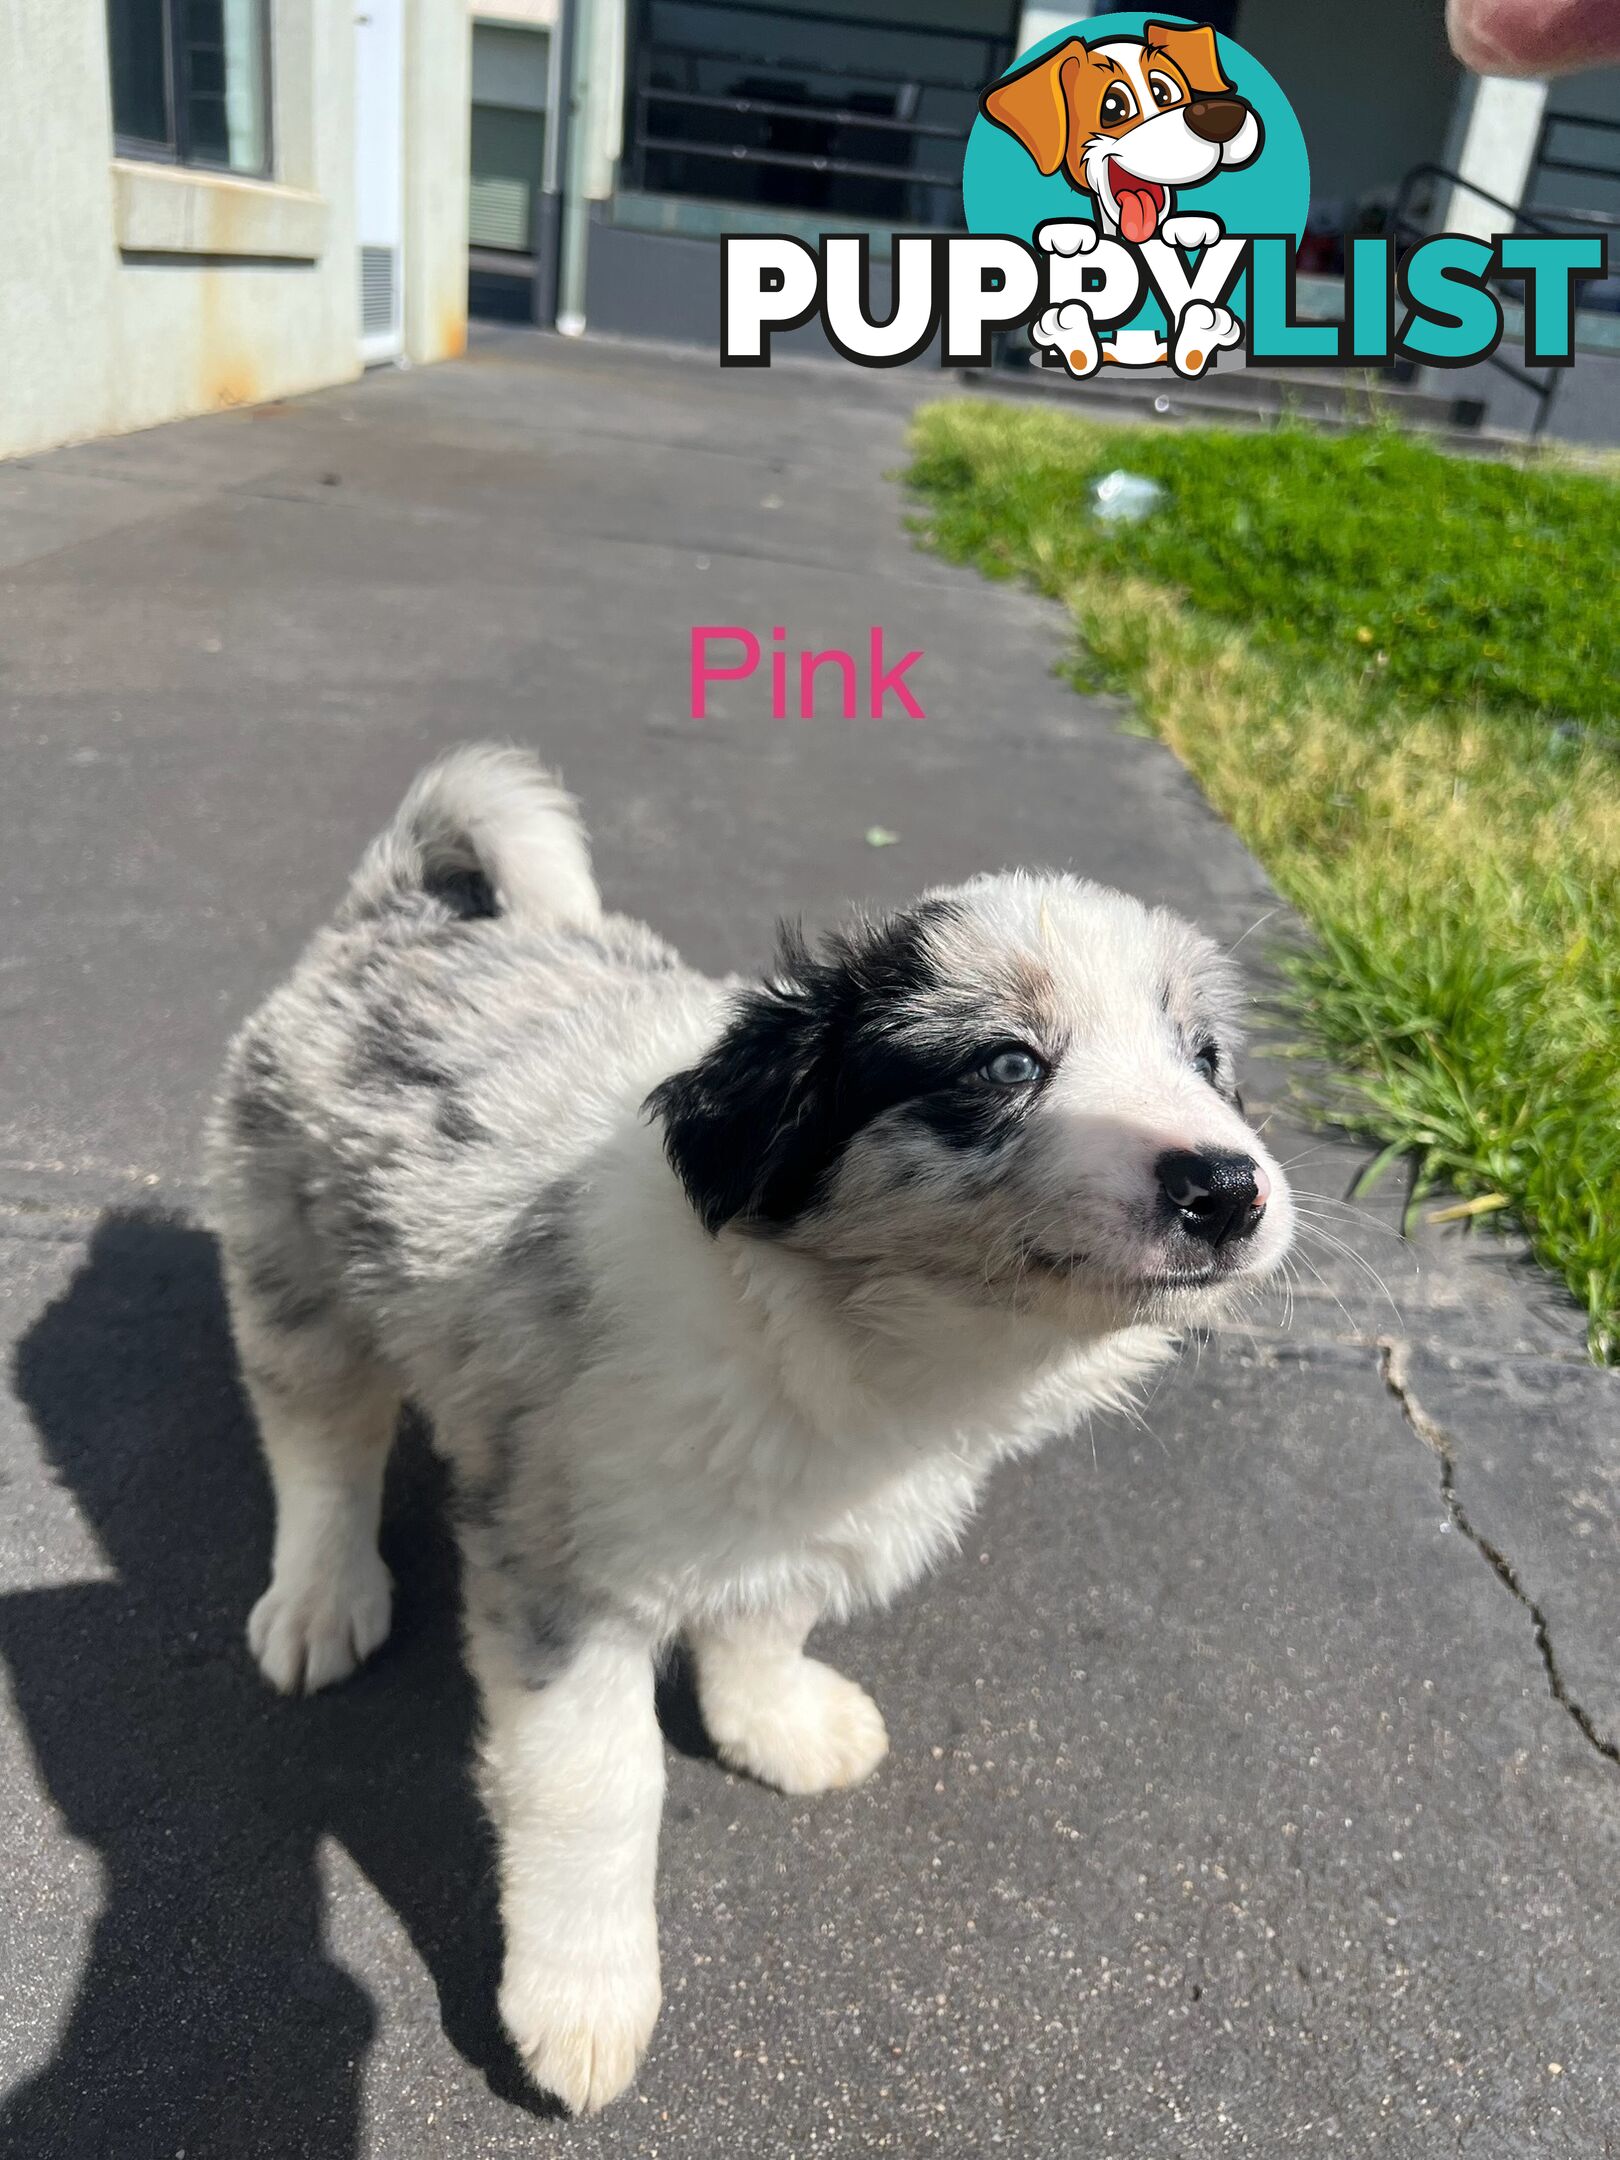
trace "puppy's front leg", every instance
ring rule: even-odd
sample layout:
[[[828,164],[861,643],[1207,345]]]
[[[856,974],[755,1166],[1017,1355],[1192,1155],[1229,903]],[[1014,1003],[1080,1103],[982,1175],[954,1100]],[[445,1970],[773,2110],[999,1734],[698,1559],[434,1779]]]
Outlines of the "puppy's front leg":
[[[578,2114],[594,2113],[628,2086],[655,2022],[661,1998],[655,1908],[656,1853],[664,1783],[663,1745],[654,1710],[652,1657],[647,1643],[614,1626],[597,1624],[563,1649],[549,1648],[537,1663],[511,1631],[480,1620],[472,1603],[471,1652],[483,1694],[486,1727],[483,1752],[485,1794],[497,1829],[505,1954],[500,1999],[502,2020],[533,2078]]]
[[[875,1769],[889,1749],[886,1730],[878,1707],[858,1685],[802,1652],[815,1610],[807,1608],[788,1614],[750,1617],[691,1631],[699,1703],[706,1728],[724,1762],[790,1794],[811,1794],[860,1782]]]

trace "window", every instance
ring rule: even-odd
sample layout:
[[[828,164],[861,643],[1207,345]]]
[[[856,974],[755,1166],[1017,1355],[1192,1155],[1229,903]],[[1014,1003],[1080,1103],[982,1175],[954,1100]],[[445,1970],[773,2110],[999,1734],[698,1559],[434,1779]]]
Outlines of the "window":
[[[1012,0],[883,0],[873,7],[864,0],[640,0],[633,11],[622,182],[630,189],[889,223],[959,227],[961,155],[981,90],[1005,68],[1014,53]]]
[[[108,0],[110,66],[115,144],[120,154],[166,160],[262,177],[270,170],[268,0]]]

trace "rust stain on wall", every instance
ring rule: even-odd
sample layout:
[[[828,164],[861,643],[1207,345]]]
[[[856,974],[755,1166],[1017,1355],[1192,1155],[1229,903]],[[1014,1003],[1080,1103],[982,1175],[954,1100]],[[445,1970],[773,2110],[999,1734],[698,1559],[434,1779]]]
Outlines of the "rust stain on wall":
[[[202,273],[197,296],[198,343],[193,363],[196,410],[205,411],[232,409],[258,402],[267,394],[258,363],[243,351],[241,341],[229,320],[236,296],[224,281],[234,273],[211,270]]]
[[[219,369],[213,376],[205,394],[208,409],[229,409],[258,402],[261,392],[257,375],[250,366],[240,363]]]
[[[464,300],[458,295],[454,300],[440,303],[436,320],[435,352],[438,358],[458,357],[465,352],[467,344],[467,321]]]

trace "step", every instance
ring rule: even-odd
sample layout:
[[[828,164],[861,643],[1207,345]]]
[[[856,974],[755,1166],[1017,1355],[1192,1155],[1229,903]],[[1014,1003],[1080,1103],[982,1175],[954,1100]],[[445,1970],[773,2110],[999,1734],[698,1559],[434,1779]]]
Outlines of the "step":
[[[1377,418],[1420,429],[1463,434],[1479,430],[1485,408],[1480,400],[1427,390],[1382,373],[1350,369],[1217,368],[1201,378],[1185,381],[1169,369],[1107,370],[1078,383],[1061,368],[1008,365],[996,369],[998,386],[1038,396],[1055,396],[1161,414],[1268,419],[1291,413],[1331,427],[1355,427]]]
[[[1446,391],[1429,390],[1385,372],[1362,369],[1280,369],[1239,367],[1224,371],[1217,368],[1194,383],[1180,384],[1181,391],[1196,390],[1214,403],[1257,405],[1269,410],[1349,415],[1354,419],[1388,415],[1406,424],[1464,428],[1479,425],[1484,413],[1483,401]]]

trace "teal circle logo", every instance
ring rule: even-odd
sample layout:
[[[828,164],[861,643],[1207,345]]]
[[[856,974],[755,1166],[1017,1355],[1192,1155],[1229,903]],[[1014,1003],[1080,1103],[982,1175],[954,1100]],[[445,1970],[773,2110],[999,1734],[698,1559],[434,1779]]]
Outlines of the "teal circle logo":
[[[1309,162],[1302,131],[1281,88],[1267,70],[1237,42],[1191,20],[1136,9],[1086,18],[1035,43],[986,91],[968,140],[962,178],[967,229],[1032,241],[1039,227],[1053,220],[1093,225],[1105,236],[1137,244],[1157,236],[1173,240],[1195,220],[1216,219],[1228,235],[1303,234],[1309,203]],[[1150,300],[1132,325],[1163,329],[1163,312]],[[1242,315],[1241,284],[1229,303]]]

